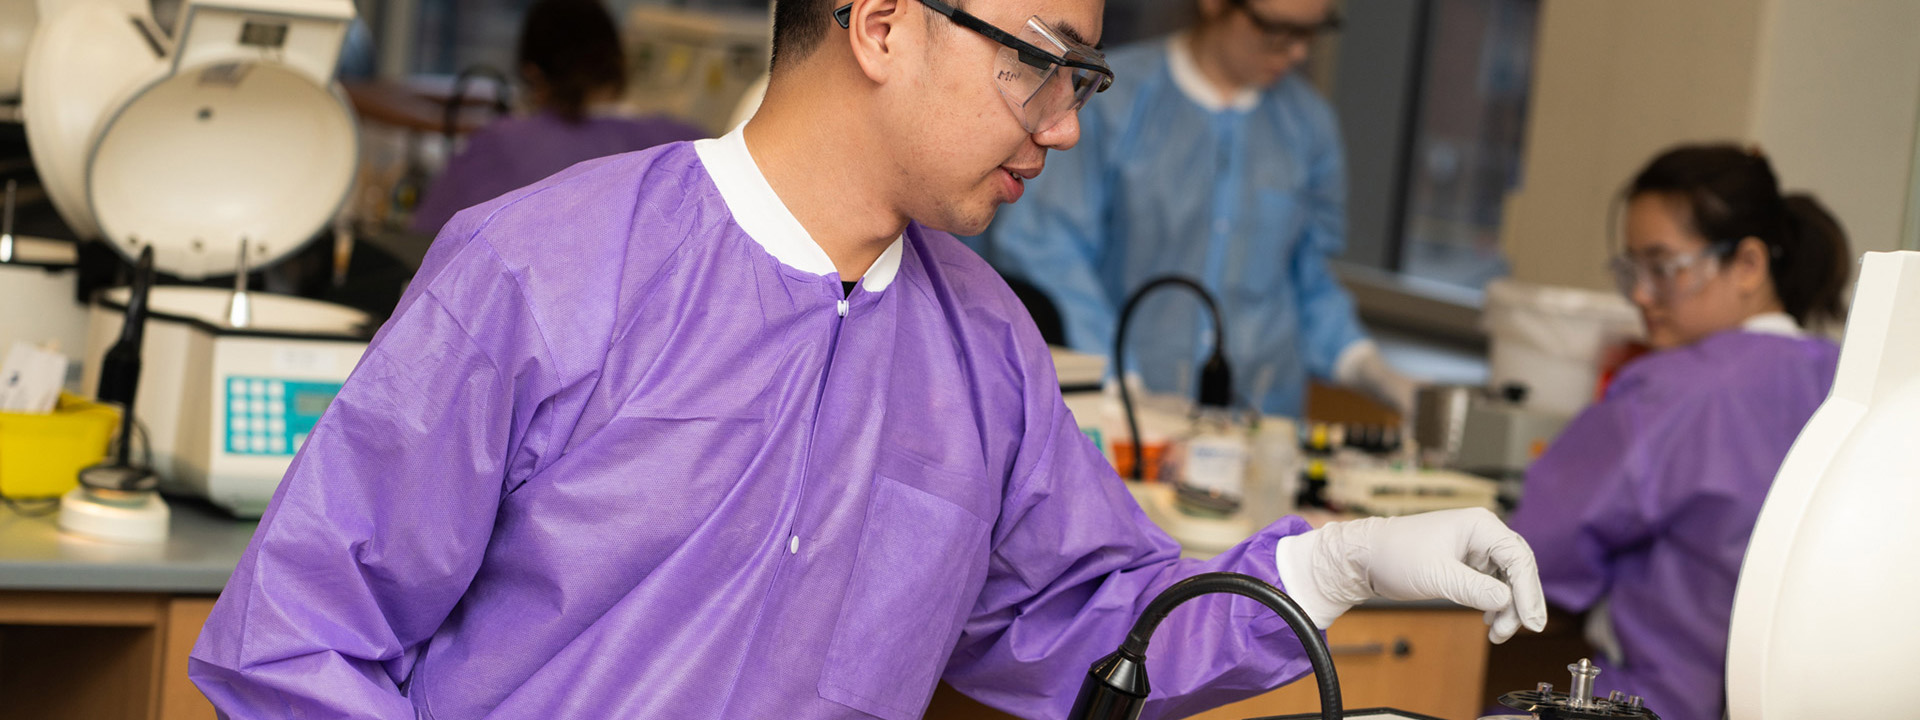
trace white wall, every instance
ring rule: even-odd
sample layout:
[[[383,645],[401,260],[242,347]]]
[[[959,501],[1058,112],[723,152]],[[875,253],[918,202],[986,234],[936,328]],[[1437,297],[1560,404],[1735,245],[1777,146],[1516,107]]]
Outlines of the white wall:
[[[1771,0],[1759,69],[1753,135],[1767,152],[1787,189],[1812,189],[1843,222],[1855,252],[1895,250],[1900,247],[1914,155],[1915,128],[1920,125],[1920,2],[1911,0]]]
[[[1508,200],[1502,238],[1517,279],[1537,283],[1606,289],[1607,217],[1620,188],[1653,154],[1681,142],[1722,141],[1759,142],[1777,164],[1786,187],[1812,190],[1832,207],[1853,236],[1856,250],[1898,247],[1915,157],[1915,128],[1920,125],[1920,3],[1913,0],[1544,0],[1524,172],[1521,186]]]

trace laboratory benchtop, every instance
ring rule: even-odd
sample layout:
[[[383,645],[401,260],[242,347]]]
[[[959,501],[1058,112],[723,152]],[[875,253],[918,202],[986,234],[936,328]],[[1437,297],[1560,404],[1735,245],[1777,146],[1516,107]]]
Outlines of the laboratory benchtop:
[[[60,532],[55,515],[30,516],[0,508],[0,591],[39,590],[218,594],[238,564],[258,522],[238,520],[203,502],[187,499],[168,498],[171,513],[169,540],[163,544],[141,545],[96,541]]]
[[[169,540],[157,545],[116,544],[76,537],[59,531],[55,515],[27,516],[0,508],[0,591],[32,591],[154,592],[186,595],[219,593],[236,567],[257,525],[257,521],[236,519],[203,501],[168,497],[171,515]],[[1445,600],[1401,601],[1373,599],[1362,606],[1369,609],[1441,609],[1458,607]]]

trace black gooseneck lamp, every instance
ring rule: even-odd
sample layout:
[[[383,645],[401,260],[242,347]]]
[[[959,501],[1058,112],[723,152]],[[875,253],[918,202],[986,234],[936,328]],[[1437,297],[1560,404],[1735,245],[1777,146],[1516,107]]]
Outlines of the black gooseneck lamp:
[[[1339,684],[1330,653],[1322,637],[1305,612],[1280,590],[1254,577],[1236,573],[1218,572],[1198,575],[1179,581],[1152,599],[1117,651],[1092,664],[1068,716],[1069,720],[1138,720],[1150,691],[1144,659],[1150,637],[1162,620],[1177,606],[1200,595],[1219,593],[1237,594],[1256,600],[1280,615],[1305,648],[1320,694],[1322,720],[1339,720],[1343,713]]]
[[[1115,336],[1113,361],[1130,438],[1133,461],[1130,480],[1144,480],[1144,451],[1131,394],[1125,379],[1125,342],[1130,318],[1142,299],[1153,291],[1166,286],[1180,286],[1189,289],[1199,296],[1207,307],[1213,324],[1213,345],[1211,354],[1201,370],[1197,399],[1200,406],[1225,408],[1231,406],[1233,394],[1231,369],[1226,358],[1224,324],[1221,312],[1215,299],[1201,284],[1185,276],[1167,275],[1150,280],[1132,293],[1122,307]]]
[[[148,314],[148,301],[154,274],[153,245],[143,247],[135,267],[121,336],[104,356],[97,394],[100,400],[121,406],[122,412],[118,450],[114,459],[80,470],[79,480],[90,498],[107,503],[132,503],[141,499],[140,493],[151,492],[159,482],[149,466],[132,463],[130,451],[133,441],[135,403],[141,370],[141,355],[144,331]]]

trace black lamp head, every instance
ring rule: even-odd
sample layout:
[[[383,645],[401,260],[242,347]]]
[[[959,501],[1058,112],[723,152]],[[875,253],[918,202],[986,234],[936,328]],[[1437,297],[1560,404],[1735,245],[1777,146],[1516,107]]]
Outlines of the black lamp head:
[[[1220,349],[1216,348],[1202,368],[1199,384],[1198,404],[1203,407],[1228,408],[1233,404],[1233,385],[1231,368]]]
[[[1133,657],[1124,649],[1108,655],[1094,664],[1084,680],[1069,716],[1077,720],[1137,720],[1143,710],[1150,691],[1143,658]]]
[[[1327,645],[1305,611],[1280,590],[1257,578],[1237,573],[1215,572],[1193,576],[1173,584],[1150,601],[1117,651],[1099,660],[1088,670],[1068,720],[1138,720],[1150,692],[1144,659],[1150,638],[1159,624],[1179,605],[1201,595],[1216,593],[1236,594],[1260,602],[1282,618],[1302,644],[1317,681],[1321,703],[1321,720],[1338,720],[1342,715],[1342,701],[1337,677]]]

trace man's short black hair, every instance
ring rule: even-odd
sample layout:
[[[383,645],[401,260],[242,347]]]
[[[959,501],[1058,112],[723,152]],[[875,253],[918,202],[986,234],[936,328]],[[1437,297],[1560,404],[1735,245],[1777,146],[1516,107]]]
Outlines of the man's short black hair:
[[[797,61],[807,56],[824,41],[833,22],[830,16],[833,9],[848,0],[776,0],[774,7],[774,30],[771,65],[777,67],[783,62]]]

